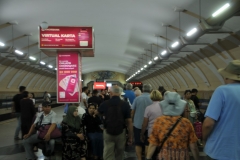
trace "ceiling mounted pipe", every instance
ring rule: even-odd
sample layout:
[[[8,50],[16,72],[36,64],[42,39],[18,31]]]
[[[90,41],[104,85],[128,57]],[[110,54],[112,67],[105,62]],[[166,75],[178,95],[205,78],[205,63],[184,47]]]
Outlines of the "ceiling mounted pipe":
[[[226,20],[227,20],[232,17],[236,15],[240,12],[240,0],[233,0],[227,3],[231,4],[229,8],[219,15],[215,17],[210,17],[205,21],[211,26],[220,26],[224,24]]]
[[[180,52],[180,50],[186,46],[192,44],[196,44],[197,46],[197,40],[202,36],[207,33],[215,32],[221,29],[225,22],[229,19],[235,15],[240,12],[240,0],[231,0],[233,1],[229,2],[230,6],[229,8],[219,15],[215,17],[211,17],[206,20],[204,20],[202,19],[199,24],[196,28],[197,31],[193,35],[189,36],[183,36],[179,37],[180,46],[179,44],[178,49],[179,50],[176,50],[173,48],[168,47],[169,56],[168,57],[172,54],[176,54]]]

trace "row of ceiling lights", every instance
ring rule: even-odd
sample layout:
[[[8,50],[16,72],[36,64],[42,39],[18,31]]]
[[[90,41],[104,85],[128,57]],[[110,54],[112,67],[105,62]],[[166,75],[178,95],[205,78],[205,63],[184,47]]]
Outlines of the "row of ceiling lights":
[[[230,5],[231,4],[227,3],[211,15],[213,16],[211,17],[215,17],[217,16],[227,9],[228,7],[229,9]],[[133,75],[129,77],[126,81],[128,81],[134,77],[142,71],[143,71],[143,69],[148,67],[147,63],[146,65],[145,65],[140,69],[133,74]],[[197,28],[193,28],[193,29],[189,31],[186,35],[188,37],[192,36],[193,35],[198,31]],[[172,48],[176,48],[179,44],[179,41],[174,42],[171,46]],[[166,56],[168,52],[166,51],[168,50],[165,50],[161,52],[161,56]],[[159,59],[157,55],[154,59],[154,61],[157,61]],[[153,62],[151,59],[148,63],[150,66]]]
[[[15,53],[20,56],[23,56],[25,54],[23,52],[16,49],[17,50],[14,50]],[[36,60],[38,59],[32,56],[27,57],[32,61],[34,62],[38,61]],[[40,61],[39,64],[44,66],[47,64],[43,61]],[[0,47],[4,47],[6,45],[2,42],[0,42]],[[53,66],[49,64],[50,65],[47,65],[48,68],[53,69],[54,67]],[[57,70],[57,68],[54,69]],[[45,23],[47,22],[42,22]]]

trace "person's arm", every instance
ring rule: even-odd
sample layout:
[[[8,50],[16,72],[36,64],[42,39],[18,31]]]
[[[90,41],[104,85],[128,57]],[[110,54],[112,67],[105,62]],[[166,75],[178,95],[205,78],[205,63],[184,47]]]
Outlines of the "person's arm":
[[[16,111],[15,106],[16,108],[15,99],[15,95],[12,100],[12,113],[14,113]]]
[[[184,112],[184,116],[185,118],[189,118],[189,112],[188,105],[186,104]]]
[[[15,111],[15,102],[12,102],[12,113],[16,112]]]
[[[43,139],[46,141],[49,141],[51,137],[50,136],[52,132],[56,127],[56,123],[52,123],[49,129],[48,130],[47,134],[45,135]]]
[[[190,145],[190,149],[194,158],[194,160],[199,160],[199,151],[196,143],[191,143]]]
[[[27,135],[26,133],[23,137],[25,139],[26,139],[31,136],[34,131],[35,131],[35,126],[37,125],[33,124],[32,125]]]
[[[133,141],[133,128],[132,119],[131,118],[128,118],[125,120],[126,124],[127,128],[128,126],[128,144],[131,145]]]
[[[135,111],[136,110],[132,110],[131,112],[131,116],[132,120],[134,119]]]
[[[206,142],[209,136],[212,131],[215,124],[215,120],[209,117],[205,117],[207,118],[205,119],[202,127],[202,136],[203,144],[205,145]]]
[[[131,109],[131,115],[132,121],[134,121],[134,117],[136,108],[136,103],[137,97],[136,100],[135,98],[131,107],[132,111]]]
[[[141,135],[141,141],[144,142],[144,139],[147,137],[144,137],[144,134],[148,125],[149,119],[149,118],[144,117],[144,120],[142,126],[141,133],[140,137]]]
[[[147,159],[151,160],[152,157],[155,151],[157,146],[153,144],[150,143],[148,149],[147,153],[146,160],[149,160]]]
[[[83,99],[84,106],[87,108],[88,107],[86,99]]]

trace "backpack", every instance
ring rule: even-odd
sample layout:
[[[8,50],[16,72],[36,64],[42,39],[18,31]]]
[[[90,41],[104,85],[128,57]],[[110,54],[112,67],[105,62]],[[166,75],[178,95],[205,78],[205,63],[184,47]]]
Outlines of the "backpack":
[[[120,101],[118,105],[113,105],[109,102],[111,101],[107,101],[107,111],[105,115],[104,126],[106,128],[106,132],[111,135],[118,135],[122,133],[125,126],[125,122],[123,113],[121,105],[125,102],[121,101]]]

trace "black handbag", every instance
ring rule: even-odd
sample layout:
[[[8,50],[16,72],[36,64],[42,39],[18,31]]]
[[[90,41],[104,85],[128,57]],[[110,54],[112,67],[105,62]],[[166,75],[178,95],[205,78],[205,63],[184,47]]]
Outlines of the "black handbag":
[[[165,142],[168,138],[174,129],[180,121],[182,118],[181,116],[180,119],[179,117],[177,121],[169,131],[165,137],[164,137],[162,142],[160,146],[157,147],[152,157],[153,157],[152,160],[157,160],[157,157],[163,146]]]

